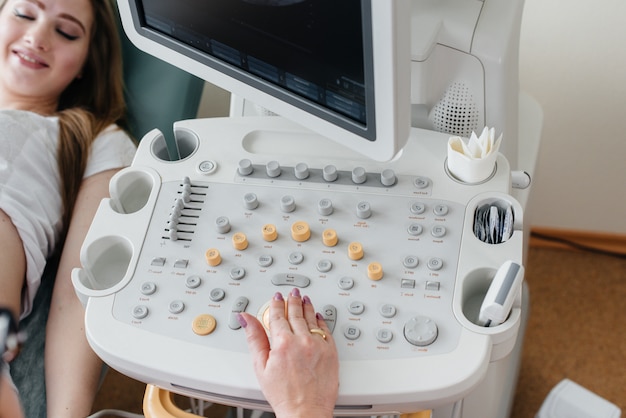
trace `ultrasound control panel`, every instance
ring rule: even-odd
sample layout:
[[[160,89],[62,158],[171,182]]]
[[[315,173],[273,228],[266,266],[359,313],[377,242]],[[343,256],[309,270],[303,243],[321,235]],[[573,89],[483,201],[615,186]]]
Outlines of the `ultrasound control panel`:
[[[89,340],[97,353],[113,367],[135,378],[184,394],[237,406],[267,408],[254,377],[243,330],[236,319],[239,312],[254,313],[265,325],[268,302],[277,291],[286,294],[294,288],[309,296],[333,332],[340,356],[341,378],[338,414],[411,412],[458,399],[480,380],[498,345],[514,339],[519,320],[516,312],[500,327],[484,328],[475,324],[475,301],[485,290],[499,264],[506,259],[521,260],[521,208],[507,193],[510,181],[506,160],[502,159],[492,177],[480,185],[463,185],[445,171],[445,137],[416,130],[402,156],[387,164],[358,159],[340,148],[277,117],[199,120],[178,122],[176,132],[181,158],[173,162],[164,157],[163,136],[155,130],[142,140],[133,165],[119,173],[111,181],[111,198],[102,203],[84,245],[81,260],[83,268],[74,271],[73,282],[87,308],[86,321]],[[482,242],[474,232],[474,212],[484,204],[509,205],[516,216],[517,229],[500,244]],[[434,384],[438,388],[436,397],[429,388]]]

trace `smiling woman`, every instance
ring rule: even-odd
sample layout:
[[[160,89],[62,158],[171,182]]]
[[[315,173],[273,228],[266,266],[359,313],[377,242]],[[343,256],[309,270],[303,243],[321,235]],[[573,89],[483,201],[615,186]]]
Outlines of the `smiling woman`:
[[[131,162],[136,147],[125,130],[125,105],[123,99],[121,56],[114,13],[108,0],[7,0],[0,3],[0,192],[0,266],[0,307],[6,307],[17,317],[24,318],[31,312],[35,293],[41,283],[42,274],[49,259],[61,251],[46,333],[46,384],[48,417],[83,417],[89,414],[100,374],[101,363],[88,346],[83,329],[83,308],[74,293],[70,278],[70,271],[79,265],[80,246],[100,201],[108,195],[108,183],[114,173]]]
[[[7,53],[2,59],[7,59],[6,63],[2,63],[4,87],[7,95],[6,99],[14,101],[13,107],[28,110],[36,110],[40,113],[51,114],[56,110],[60,95],[75,78],[80,77],[88,53],[93,18],[89,0],[71,1],[68,5],[30,0],[8,1],[6,8],[13,9],[2,14],[2,46]]]

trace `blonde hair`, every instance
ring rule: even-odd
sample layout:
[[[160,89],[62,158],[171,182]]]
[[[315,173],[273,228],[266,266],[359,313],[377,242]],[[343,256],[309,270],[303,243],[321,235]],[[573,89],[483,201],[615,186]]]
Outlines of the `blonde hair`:
[[[108,125],[115,124],[126,129],[126,106],[124,100],[122,57],[115,12],[111,0],[91,0],[94,16],[90,46],[81,77],[75,79],[60,96],[57,112],[60,128],[57,158],[62,184],[62,199],[64,207],[64,224],[67,228],[80,187],[93,141]]]

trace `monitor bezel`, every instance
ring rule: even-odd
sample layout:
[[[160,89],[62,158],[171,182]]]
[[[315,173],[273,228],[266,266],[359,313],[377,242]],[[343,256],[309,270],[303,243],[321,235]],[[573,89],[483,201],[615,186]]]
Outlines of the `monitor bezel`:
[[[314,103],[190,46],[144,25],[138,11],[141,6],[141,0],[117,0],[124,31],[133,44],[143,51],[178,67],[204,80],[299,124],[375,161],[388,161],[398,154],[408,139],[410,126],[410,6],[408,0],[360,0],[364,21],[372,23],[363,25],[364,51],[371,51],[371,56],[365,56],[365,80],[370,84],[366,94],[368,124],[362,124],[327,108]]]

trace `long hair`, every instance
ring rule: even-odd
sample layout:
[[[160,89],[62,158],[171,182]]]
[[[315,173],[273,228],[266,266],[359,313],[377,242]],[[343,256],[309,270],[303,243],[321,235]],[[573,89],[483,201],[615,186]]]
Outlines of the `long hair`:
[[[122,58],[116,17],[111,0],[91,0],[94,13],[94,21],[92,29],[90,46],[81,76],[72,81],[60,97],[57,112],[59,119],[59,143],[57,153],[58,166],[62,183],[63,223],[67,230],[85,170],[93,141],[105,128],[114,123],[124,129],[127,129],[123,81]]]

